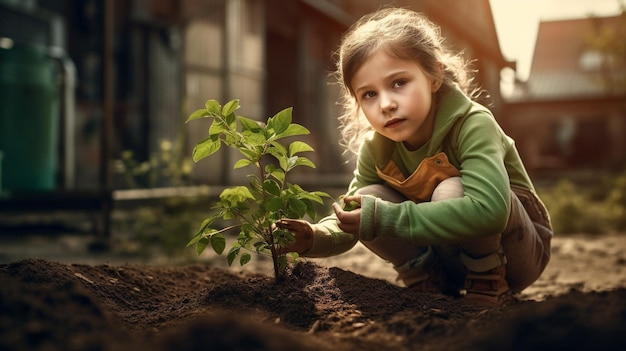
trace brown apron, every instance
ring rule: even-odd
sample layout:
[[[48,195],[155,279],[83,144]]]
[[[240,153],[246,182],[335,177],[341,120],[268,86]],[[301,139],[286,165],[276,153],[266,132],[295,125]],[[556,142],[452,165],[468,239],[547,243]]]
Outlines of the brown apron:
[[[461,176],[460,171],[453,166],[449,161],[445,153],[441,152],[433,156],[424,159],[413,173],[407,179],[404,175],[394,161],[390,160],[383,169],[376,167],[376,171],[380,178],[397,191],[403,194],[406,198],[415,202],[423,202],[430,201],[435,188],[444,180],[451,177]]]

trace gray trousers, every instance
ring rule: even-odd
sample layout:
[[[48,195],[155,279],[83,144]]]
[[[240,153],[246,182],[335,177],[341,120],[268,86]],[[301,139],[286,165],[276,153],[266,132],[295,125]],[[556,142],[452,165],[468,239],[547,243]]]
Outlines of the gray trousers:
[[[506,228],[502,233],[465,242],[427,247],[419,247],[399,238],[384,237],[361,243],[374,253],[393,264],[397,270],[408,262],[427,253],[437,255],[443,266],[450,283],[462,288],[467,268],[462,259],[463,255],[474,257],[488,256],[503,250],[506,261],[506,278],[512,291],[519,292],[536,281],[545,268],[550,258],[550,243],[553,235],[548,214],[540,200],[527,189],[512,185],[511,198],[511,210]],[[434,191],[431,201],[442,201],[463,196],[463,188],[459,177],[452,177],[441,182]],[[387,201],[401,202],[407,199],[396,190],[384,185],[371,185],[358,190],[357,194],[373,195]]]

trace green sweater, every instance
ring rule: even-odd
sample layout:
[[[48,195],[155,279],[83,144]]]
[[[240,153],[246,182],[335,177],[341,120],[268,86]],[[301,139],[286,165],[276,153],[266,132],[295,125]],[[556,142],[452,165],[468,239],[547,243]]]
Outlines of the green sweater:
[[[364,140],[359,153],[353,179],[346,194],[351,195],[364,186],[383,183],[376,171],[376,166],[387,162],[381,158],[391,158],[407,177],[413,173],[422,160],[441,151],[445,152],[451,162],[461,173],[465,196],[445,201],[416,203],[412,201],[393,203],[366,195],[362,197],[360,229],[360,240],[369,241],[379,237],[393,237],[405,239],[417,246],[422,246],[455,243],[501,233],[507,224],[510,208],[510,183],[535,191],[511,138],[506,135],[488,109],[471,100],[458,89],[451,89],[443,97],[438,108],[432,139],[417,151],[408,151],[402,143],[394,142],[373,132]],[[359,238],[338,229],[335,215],[330,215],[314,225],[315,235],[313,246],[304,256],[315,257],[331,256],[347,251],[355,245]]]

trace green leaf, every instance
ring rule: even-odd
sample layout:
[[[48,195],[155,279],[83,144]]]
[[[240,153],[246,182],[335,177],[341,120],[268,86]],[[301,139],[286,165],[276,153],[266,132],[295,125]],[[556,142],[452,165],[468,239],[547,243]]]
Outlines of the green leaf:
[[[266,200],[264,204],[265,209],[269,212],[275,212],[281,210],[284,206],[284,201],[279,198],[273,198]]]
[[[324,197],[328,198],[332,197],[327,193],[322,191],[313,191],[308,193],[319,197],[320,197],[320,199]]]
[[[280,138],[282,138],[290,136],[302,135],[306,135],[310,134],[310,131],[306,128],[298,124],[291,124],[284,132],[279,135]]]
[[[202,226],[201,230],[188,242],[187,247],[188,247],[195,244],[203,238],[213,234],[213,233],[217,232],[217,230],[209,228]]]
[[[286,149],[284,154],[280,149],[273,147],[269,149],[268,148],[267,153],[273,156],[279,163],[279,164],[282,169],[286,169],[287,165],[287,160]]]
[[[249,186],[250,190],[256,192],[261,192],[262,194],[262,183],[258,176],[255,174],[248,174],[247,177],[249,180]]]
[[[256,149],[254,150],[247,149],[242,146],[238,150],[242,155],[253,162],[258,161],[259,158],[261,157],[260,152],[259,153]]]
[[[262,129],[261,125],[256,121],[245,117],[239,116],[239,121],[242,127],[242,130],[247,131],[245,130],[256,132],[261,131]]]
[[[188,247],[194,245],[200,240],[203,238],[203,234],[201,233],[194,235],[192,239],[187,243],[186,247]]]
[[[224,132],[223,135],[223,140],[225,144],[231,147],[238,148],[240,147],[241,136],[236,133],[234,131],[230,132]]]
[[[275,178],[280,184],[283,184],[285,180],[285,173],[282,169],[278,168],[276,168],[273,164],[267,166],[266,169],[266,174],[268,174]]]
[[[276,165],[273,163],[270,163],[266,164],[264,169],[266,174],[270,174],[276,170]]]
[[[217,100],[212,99],[207,101],[206,101],[205,105],[206,109],[206,111],[213,115],[220,115],[221,111],[221,106]]]
[[[205,250],[209,243],[209,238],[207,237],[203,237],[197,242],[196,247],[196,254],[199,255]]]
[[[280,157],[280,158],[277,157],[278,162],[281,169],[286,172],[289,171],[289,166],[288,159],[284,157]]]
[[[296,215],[297,215],[298,218],[302,218],[306,214],[307,208],[306,204],[302,201],[298,199],[294,198],[289,198],[288,205],[289,210]]]
[[[264,134],[260,131],[256,132],[250,131],[243,131],[242,134],[246,143],[250,144],[254,146],[264,146],[267,141],[265,134]]]
[[[288,184],[289,190],[294,194],[300,194],[306,192],[302,187],[296,184]]]
[[[273,233],[274,237],[274,242],[281,247],[287,247],[287,245],[295,240],[295,238],[294,234],[287,230],[283,230],[279,229]]]
[[[223,213],[222,218],[225,220],[232,220],[237,218],[236,214],[230,209],[228,208],[223,211]]]
[[[228,188],[223,190],[219,197],[223,201],[225,201],[235,206],[240,203],[244,202],[248,199],[254,200],[255,198],[247,187],[243,186],[235,186],[237,187]]]
[[[305,202],[307,205],[307,210],[306,212],[309,217],[313,220],[315,220],[317,213],[315,207],[311,201],[305,200]]]
[[[246,159],[240,159],[234,164],[233,169],[237,169],[245,167],[253,163],[250,160]]]
[[[231,114],[240,107],[239,104],[239,100],[237,99],[235,99],[230,101],[225,104],[222,110],[222,115],[224,116],[228,116]]]
[[[311,146],[304,142],[299,141],[295,141],[289,145],[289,156],[293,156],[297,153],[303,152],[314,151],[314,150]]]
[[[234,245],[229,251],[227,257],[227,261],[229,266],[232,266],[232,264],[235,258],[236,258],[240,251],[241,247],[239,246]]]
[[[276,141],[271,141],[270,144],[271,146],[268,151],[269,152],[274,155],[278,158],[279,156],[276,155],[280,155],[280,157],[286,157],[287,155],[287,149],[280,142]]]
[[[313,168],[316,168],[315,164],[312,161],[305,157],[298,157],[296,158],[294,167],[299,166],[305,166]]]
[[[215,234],[210,237],[210,242],[212,247],[216,253],[221,255],[224,250],[226,245],[226,241],[222,234]]]
[[[323,200],[322,197],[330,197],[330,195],[324,192],[303,192],[298,194],[299,198],[306,199],[314,201],[318,203],[323,204]]]
[[[264,251],[264,250],[268,250],[269,248],[268,244],[264,241],[258,241],[253,244],[253,245],[257,253],[260,253]]]
[[[196,162],[213,154],[219,150],[221,146],[221,142],[220,139],[212,137],[208,137],[197,144],[194,148],[192,154],[192,159]]]
[[[214,119],[212,123],[209,128],[209,136],[217,136],[221,133],[228,129],[218,119]]]
[[[236,123],[237,118],[234,113],[229,113],[231,114],[224,115],[224,119],[230,130],[234,130],[233,131],[237,129],[237,121]]]
[[[217,218],[221,217],[221,216],[217,214],[213,214],[213,215],[204,219],[199,227],[199,228],[196,235],[201,235],[205,233],[205,232],[208,228]]]
[[[253,236],[255,232],[254,226],[252,224],[246,223],[242,224],[240,234],[239,232],[238,240],[241,245],[245,247],[253,238]]]
[[[277,169],[270,174],[279,181],[279,182],[284,183],[285,179],[285,172],[281,169]]]
[[[286,160],[287,166],[285,170],[287,172],[291,170],[295,167],[296,167],[296,163],[299,157],[297,156],[294,156],[290,157]]]
[[[281,192],[279,184],[275,181],[270,179],[268,179],[263,182],[263,189],[268,193],[276,196],[280,196],[280,192]]]
[[[212,117],[209,112],[205,109],[199,109],[192,113],[188,118],[185,123],[196,119]]]
[[[251,259],[251,258],[250,254],[246,253],[245,253],[240,256],[240,265],[242,266],[248,263]]]
[[[272,117],[268,119],[268,128],[273,129],[275,134],[279,136],[288,129],[291,123],[292,119],[292,107],[282,110]]]

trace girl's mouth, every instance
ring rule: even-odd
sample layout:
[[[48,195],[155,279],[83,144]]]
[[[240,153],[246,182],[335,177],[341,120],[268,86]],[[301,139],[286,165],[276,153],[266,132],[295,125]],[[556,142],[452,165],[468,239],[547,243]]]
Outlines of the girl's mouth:
[[[383,126],[386,128],[394,128],[398,126],[404,122],[404,119],[395,118],[390,120]]]

